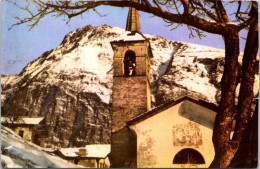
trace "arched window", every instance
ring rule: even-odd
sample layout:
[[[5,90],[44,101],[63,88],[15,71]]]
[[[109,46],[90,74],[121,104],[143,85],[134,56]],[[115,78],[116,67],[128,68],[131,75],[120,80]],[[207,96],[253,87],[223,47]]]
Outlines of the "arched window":
[[[130,50],[129,50],[125,53],[124,62],[124,74],[127,76],[132,76],[136,75],[136,56],[134,51]]]
[[[195,150],[190,148],[185,148],[187,149],[183,149],[176,154],[173,160],[173,164],[205,164],[204,158],[203,157],[199,152]]]

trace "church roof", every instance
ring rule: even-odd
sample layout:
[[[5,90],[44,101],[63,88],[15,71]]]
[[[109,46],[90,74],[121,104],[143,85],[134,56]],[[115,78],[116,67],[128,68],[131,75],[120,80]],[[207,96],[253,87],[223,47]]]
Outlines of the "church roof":
[[[13,117],[1,117],[1,123],[14,124],[23,124],[36,125],[40,123],[44,118],[45,117],[20,117],[16,119]]]
[[[111,150],[111,145],[109,144],[94,144],[92,145],[86,145],[85,147],[71,148],[61,148],[58,150],[56,150],[62,154],[62,156],[71,158],[78,157],[79,148],[80,149],[85,148],[87,151],[87,155],[83,157],[88,158],[106,158],[109,154]]]
[[[144,41],[148,40],[146,38],[142,33],[136,32],[132,33],[130,32],[124,36],[122,36],[122,38],[116,41],[111,41],[114,42],[135,42],[140,41]]]
[[[132,119],[127,122],[127,125],[131,125],[136,124],[142,121],[159,113],[173,106],[186,100],[187,100],[202,106],[211,110],[217,112],[217,106],[215,104],[207,102],[203,100],[190,96],[185,95],[180,97],[179,97],[172,100],[155,108],[150,111],[144,113]]]

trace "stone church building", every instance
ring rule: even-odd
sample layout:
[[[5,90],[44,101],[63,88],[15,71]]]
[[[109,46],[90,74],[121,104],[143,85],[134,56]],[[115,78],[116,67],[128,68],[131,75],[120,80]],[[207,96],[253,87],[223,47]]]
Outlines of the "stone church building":
[[[127,38],[117,41],[110,42],[114,52],[113,62],[114,70],[113,85],[112,108],[112,128],[111,151],[110,157],[111,163],[111,167],[154,167],[158,168],[171,167],[208,167],[213,159],[215,155],[212,140],[213,128],[216,112],[216,106],[201,100],[187,96],[182,96],[151,110],[150,71],[150,59],[153,57],[149,42],[141,33],[137,9],[130,8],[128,16],[126,30],[130,32]]]

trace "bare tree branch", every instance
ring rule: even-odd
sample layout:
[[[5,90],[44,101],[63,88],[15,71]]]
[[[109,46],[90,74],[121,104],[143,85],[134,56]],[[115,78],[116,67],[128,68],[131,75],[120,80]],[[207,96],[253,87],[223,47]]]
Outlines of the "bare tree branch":
[[[195,0],[191,0],[191,3],[194,4],[198,5],[200,7],[198,8],[197,6],[197,8],[202,10],[203,11],[212,19],[217,22],[219,22],[219,20],[215,15],[205,8],[203,4],[199,1]]]
[[[159,9],[162,11],[163,11],[158,2],[156,1],[158,0],[153,0],[153,1],[158,8]]]
[[[184,8],[184,13],[185,15],[189,15],[191,12],[191,11],[188,0],[181,0],[181,2]]]
[[[220,20],[224,23],[228,23],[229,21],[226,11],[222,3],[222,1],[216,0],[216,1],[215,3],[217,10],[218,8],[217,13],[219,16]]]
[[[91,9],[95,9],[97,7],[102,5],[106,5],[118,7],[133,7],[138,10],[153,14],[153,15],[157,16],[174,23],[186,24],[210,33],[221,34],[226,31],[226,26],[232,28],[240,30],[246,27],[250,24],[250,20],[245,21],[239,25],[236,25],[227,23],[228,20],[227,15],[222,3],[215,0],[205,0],[205,4],[207,2],[214,3],[216,8],[219,12],[217,17],[209,10],[198,0],[182,0],[180,1],[184,9],[184,13],[180,14],[179,8],[176,3],[176,0],[168,0],[164,1],[156,0],[151,1],[156,5],[154,6],[151,5],[148,0],[137,0],[139,1],[125,0],[95,1],[88,0],[90,1],[46,1],[36,0],[32,1],[41,9],[38,12],[33,14],[30,10],[26,11],[32,16],[20,20],[20,22],[13,25],[13,26],[25,23],[33,22],[35,23],[28,26],[34,27],[40,19],[48,14],[53,13],[57,16],[67,16],[69,19],[79,15],[81,15]],[[167,11],[161,8],[161,4],[166,5],[166,8],[173,8],[177,14]],[[197,9],[198,13],[194,15],[191,15],[191,11],[196,10],[193,8]],[[215,22],[208,21],[203,18],[208,17]],[[188,16],[186,13],[190,13]],[[223,25],[224,22],[227,25]],[[41,14],[44,13],[44,15]]]

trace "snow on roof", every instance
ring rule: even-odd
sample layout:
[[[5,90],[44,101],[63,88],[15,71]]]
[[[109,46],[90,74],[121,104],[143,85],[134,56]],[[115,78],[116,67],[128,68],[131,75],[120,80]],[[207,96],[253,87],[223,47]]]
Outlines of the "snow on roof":
[[[37,118],[21,118],[24,120],[25,124],[38,124],[42,121],[44,117],[39,117]]]
[[[71,148],[62,148],[58,150],[63,155],[67,157],[77,157],[78,155],[79,149],[86,148],[87,150],[87,155],[84,157],[91,158],[106,158],[110,152],[111,150],[111,145],[109,144],[95,144],[93,145],[86,145],[85,147]]]
[[[35,125],[40,123],[44,118],[45,117],[20,117],[17,119],[12,118],[14,117],[1,117],[1,123],[6,123],[21,124],[30,124]]]
[[[88,152],[87,158],[88,157],[94,157],[105,158],[111,151],[111,145],[107,144],[108,145],[87,145],[86,148]]]
[[[121,40],[126,41],[133,41],[146,40],[144,36],[145,35],[140,34],[142,33],[135,32],[137,33],[132,33],[129,31],[125,31],[121,36],[121,37],[116,40],[119,41]]]

